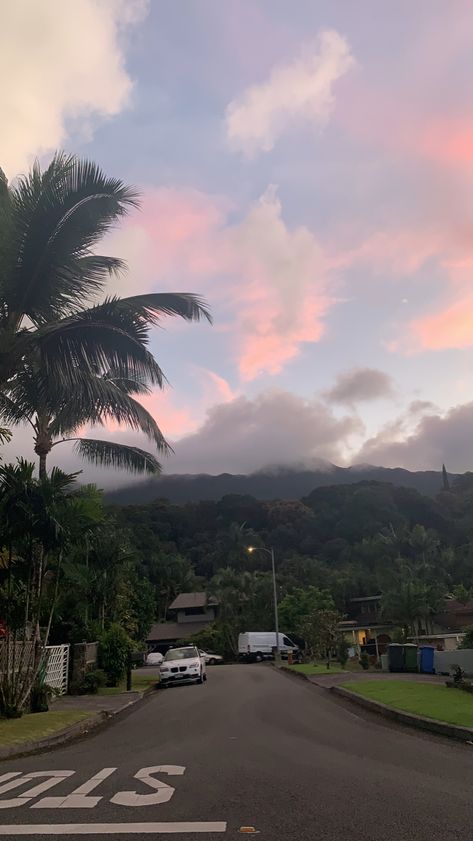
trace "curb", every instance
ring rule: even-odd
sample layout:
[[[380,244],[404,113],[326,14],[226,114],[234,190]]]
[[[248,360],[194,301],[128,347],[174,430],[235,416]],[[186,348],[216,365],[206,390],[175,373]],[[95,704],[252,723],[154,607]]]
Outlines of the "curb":
[[[294,671],[289,667],[282,665],[277,666],[273,665],[276,670],[285,672],[285,673],[311,683],[308,676],[301,672]]]
[[[434,719],[428,718],[396,709],[374,700],[366,698],[356,693],[342,687],[333,686],[329,691],[337,695],[384,717],[406,725],[465,742],[473,742],[473,729],[451,724]]]
[[[80,738],[99,728],[108,724],[117,717],[127,712],[157,690],[154,686],[150,686],[138,695],[138,697],[127,702],[115,710],[102,710],[81,721],[71,725],[49,737],[35,741],[24,742],[5,748],[0,747],[0,762],[5,760],[32,755],[56,748]]]

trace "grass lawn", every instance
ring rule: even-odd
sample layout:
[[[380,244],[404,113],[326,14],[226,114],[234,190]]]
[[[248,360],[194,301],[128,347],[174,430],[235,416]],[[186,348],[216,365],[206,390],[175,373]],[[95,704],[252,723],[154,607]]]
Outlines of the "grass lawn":
[[[330,666],[328,670],[325,663],[323,664],[297,664],[288,667],[297,672],[299,672],[308,675],[337,674],[345,671],[338,663]]]
[[[25,715],[17,719],[0,719],[0,746],[4,747],[24,742],[38,740],[53,735],[59,731],[90,716],[90,712],[85,712],[77,710],[59,711],[53,711]]]
[[[416,682],[389,680],[378,680],[355,683],[344,683],[344,687],[362,696],[385,704],[397,709],[461,726],[473,727],[473,699],[472,695],[445,686]]]
[[[156,684],[159,680],[157,676],[152,677],[148,675],[136,675],[132,673],[132,690],[139,691],[144,691],[151,685]],[[103,695],[107,696],[111,695],[115,695],[126,691],[126,680],[117,687],[100,687],[98,691],[98,695]]]

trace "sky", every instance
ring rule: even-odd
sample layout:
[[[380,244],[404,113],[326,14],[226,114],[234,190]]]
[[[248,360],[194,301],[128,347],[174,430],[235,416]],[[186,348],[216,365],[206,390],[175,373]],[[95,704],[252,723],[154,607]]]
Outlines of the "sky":
[[[94,159],[106,172],[140,188],[142,206],[108,236],[101,250],[127,259],[128,272],[107,290],[122,295],[145,291],[191,291],[205,296],[213,312],[214,325],[166,322],[152,333],[151,345],[171,385],[143,399],[176,451],[164,461],[165,472],[251,472],[267,466],[316,463],[320,459],[343,465],[363,463],[421,469],[473,470],[473,101],[471,97],[473,5],[469,0],[400,0],[393,2],[341,0],[215,0],[42,0],[18,0],[3,7],[0,33],[1,109],[0,164],[11,179],[26,170],[36,156],[45,165],[56,147]],[[84,476],[112,486],[129,481],[129,475],[84,469]],[[54,460],[69,469],[82,467],[65,445],[54,450]],[[11,456],[30,447],[28,430],[19,430],[6,451]],[[147,444],[124,429],[94,430],[94,435]]]

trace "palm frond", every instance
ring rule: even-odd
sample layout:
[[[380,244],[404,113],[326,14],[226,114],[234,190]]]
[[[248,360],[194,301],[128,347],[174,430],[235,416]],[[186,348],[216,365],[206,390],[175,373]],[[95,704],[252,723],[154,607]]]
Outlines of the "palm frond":
[[[58,153],[43,173],[36,163],[29,174],[20,179],[12,192],[13,212],[16,246],[16,270],[5,293],[10,313],[27,315],[35,324],[59,317],[76,309],[100,289],[108,272],[117,270],[118,262],[93,255],[92,248],[120,217],[138,204],[137,192],[119,180],[106,177],[97,165],[89,161]]]
[[[87,315],[83,313],[44,326],[38,330],[35,338],[46,372],[65,387],[74,387],[79,369],[91,372],[114,370],[116,376],[138,380],[162,387],[166,380],[160,366],[140,339],[124,328],[120,321],[99,313],[96,319],[86,310]]]
[[[117,299],[117,306],[124,309],[128,309],[140,316],[149,323],[158,323],[161,316],[178,316],[189,321],[197,321],[205,319],[212,324],[212,317],[205,300],[201,297],[192,293],[153,293]]]
[[[4,393],[0,392],[0,417],[3,422],[15,426],[19,424],[28,422],[36,410],[30,401],[23,397],[19,400],[13,398]],[[3,440],[0,443],[5,443]]]
[[[152,415],[136,400],[129,394],[123,391],[114,383],[106,379],[84,375],[77,383],[73,399],[65,394],[62,403],[50,425],[50,431],[53,437],[66,436],[86,423],[94,425],[106,425],[107,421],[113,421],[139,432],[143,432],[154,444],[160,452],[167,454],[172,451]]]
[[[79,439],[76,443],[74,448],[79,455],[88,461],[98,466],[109,467],[128,470],[127,472],[157,474],[161,472],[161,466],[153,455],[137,447],[122,445],[107,441],[91,439]]]

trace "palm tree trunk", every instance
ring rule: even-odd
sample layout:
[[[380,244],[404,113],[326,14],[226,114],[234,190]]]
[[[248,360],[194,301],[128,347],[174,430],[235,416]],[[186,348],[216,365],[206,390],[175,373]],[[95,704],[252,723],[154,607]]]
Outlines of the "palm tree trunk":
[[[52,441],[49,428],[50,420],[49,416],[41,412],[38,412],[35,424],[35,452],[39,458],[39,477],[41,481],[47,478],[47,471],[46,467],[47,457],[51,450],[52,446]]]
[[[47,457],[46,453],[41,452],[39,455],[39,477],[41,480],[46,479],[47,475],[46,463]]]

